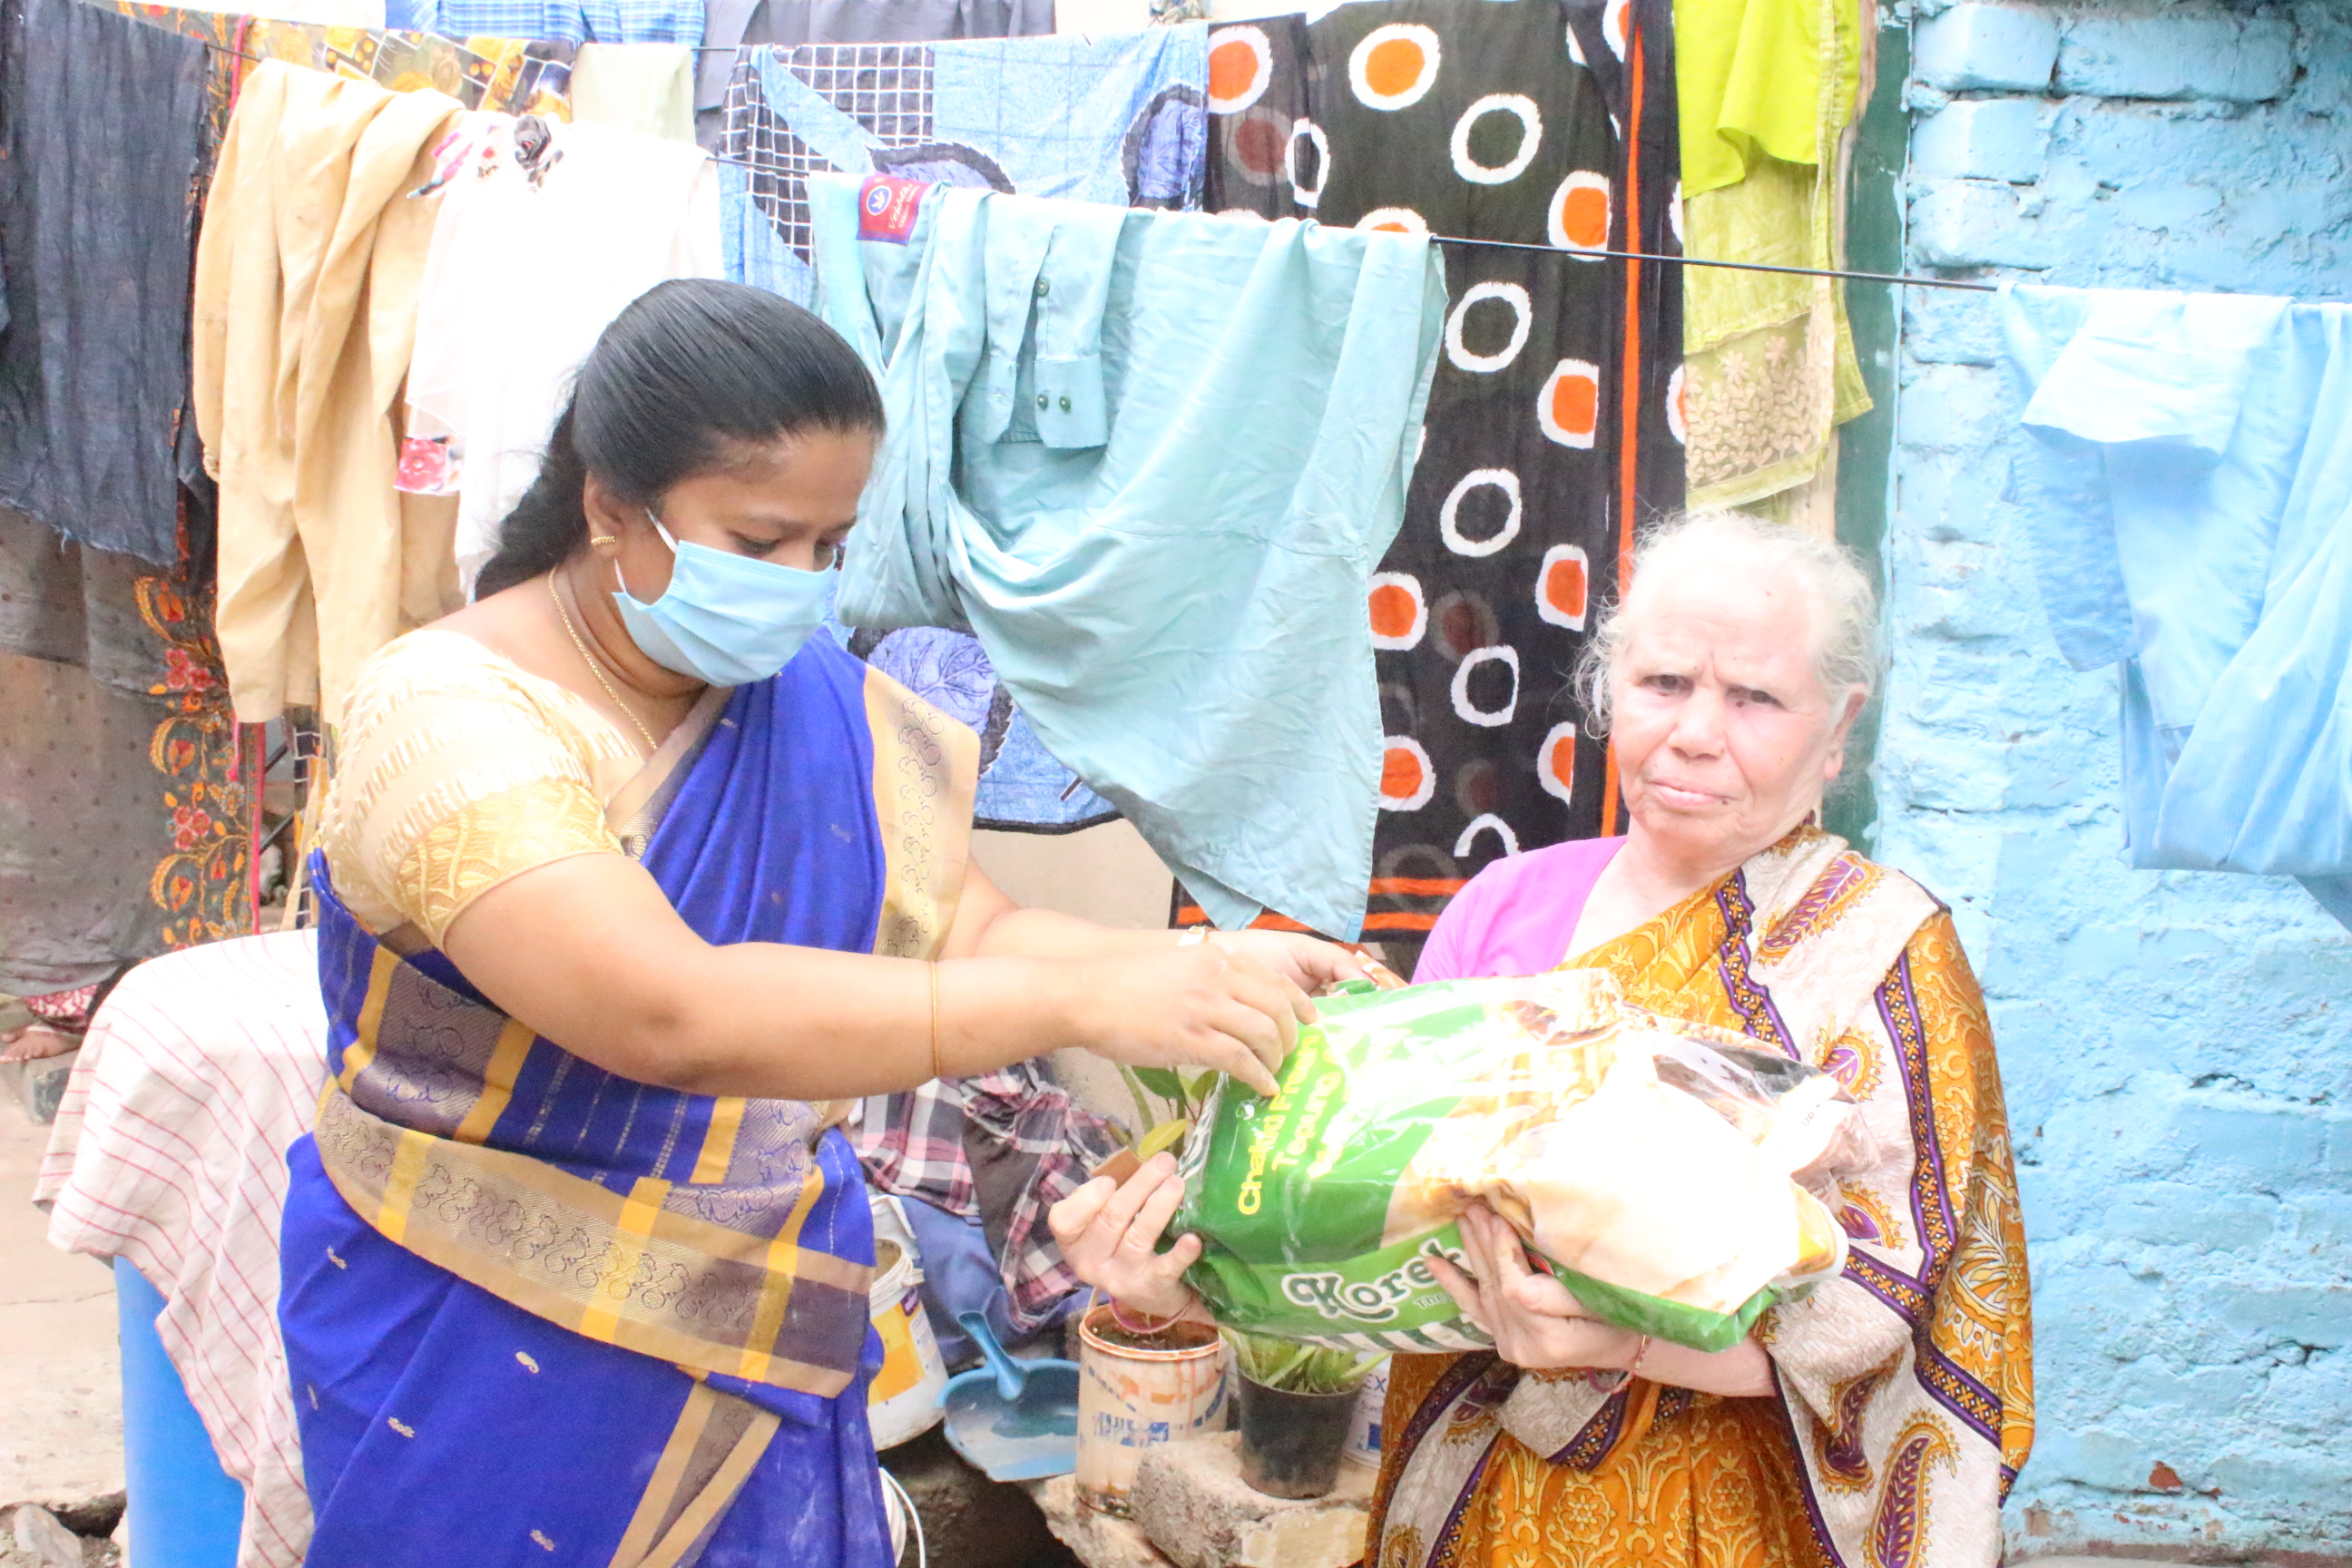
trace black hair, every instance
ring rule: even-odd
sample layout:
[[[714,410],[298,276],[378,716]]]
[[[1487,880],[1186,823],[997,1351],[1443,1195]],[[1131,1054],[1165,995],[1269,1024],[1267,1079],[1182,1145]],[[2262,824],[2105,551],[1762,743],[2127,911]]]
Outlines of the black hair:
[[[572,393],[552,427],[537,479],[501,523],[497,552],[480,573],[477,592],[483,597],[551,570],[587,545],[584,484],[592,474],[625,501],[652,508],[672,486],[740,460],[743,448],[813,430],[879,433],[886,420],[873,377],[849,344],[809,311],[761,289],[716,280],[685,279],[662,282],[635,300],[606,328],[575,376]]]

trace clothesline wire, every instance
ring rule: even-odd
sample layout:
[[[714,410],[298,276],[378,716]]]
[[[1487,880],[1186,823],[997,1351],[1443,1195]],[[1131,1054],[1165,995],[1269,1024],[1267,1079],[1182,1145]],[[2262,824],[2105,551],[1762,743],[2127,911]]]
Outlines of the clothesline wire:
[[[1724,268],[1971,291],[1998,292],[1999,285],[1972,281],[1841,269],[1826,269],[1643,252],[1579,248],[1569,250],[1548,245],[1432,234],[1428,237],[1433,243],[1512,249],[1576,257],[1588,257]]]
[[[1548,245],[1476,237],[1432,234],[1427,237],[1436,244],[1528,251],[1553,255],[1702,267],[1966,291],[1998,292],[1998,285],[1964,280],[1842,269],[1817,268],[1633,251],[1578,248],[1571,250]],[[758,173],[783,174],[793,172],[778,165],[711,154],[712,160]],[[268,58],[205,39],[205,47],[260,63],[268,63]],[[709,46],[697,48],[734,50],[762,46]]]

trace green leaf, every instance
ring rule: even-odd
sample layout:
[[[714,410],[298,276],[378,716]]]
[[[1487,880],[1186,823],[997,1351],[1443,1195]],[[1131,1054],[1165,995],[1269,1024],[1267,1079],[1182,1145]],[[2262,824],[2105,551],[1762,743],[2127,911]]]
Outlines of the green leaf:
[[[1198,1074],[1187,1087],[1187,1092],[1193,1106],[1198,1107],[1205,1103],[1220,1075],[1214,1069]]]
[[[1137,1126],[1148,1131],[1154,1123],[1154,1112],[1148,1101],[1148,1093],[1137,1078],[1135,1069],[1119,1063],[1117,1069],[1131,1098],[1137,1112]]]
[[[1272,1336],[1227,1329],[1223,1332],[1234,1350],[1237,1367],[1244,1377],[1264,1386],[1299,1393],[1336,1394],[1356,1389],[1384,1356],[1320,1348]]]
[[[1184,1092],[1181,1079],[1173,1069],[1160,1068],[1138,1068],[1132,1069],[1134,1078],[1152,1094],[1172,1101],[1181,1101]]]

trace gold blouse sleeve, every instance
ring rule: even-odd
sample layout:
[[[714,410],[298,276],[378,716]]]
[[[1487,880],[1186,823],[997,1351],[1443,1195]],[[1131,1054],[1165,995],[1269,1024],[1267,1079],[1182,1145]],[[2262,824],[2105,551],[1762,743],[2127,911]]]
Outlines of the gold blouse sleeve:
[[[523,871],[574,855],[622,851],[605,818],[601,788],[633,755],[586,707],[461,636],[427,631],[389,645],[361,675],[337,734],[338,768],[320,841],[339,895],[362,922],[379,934],[413,922],[437,946],[458,914],[484,893]]]

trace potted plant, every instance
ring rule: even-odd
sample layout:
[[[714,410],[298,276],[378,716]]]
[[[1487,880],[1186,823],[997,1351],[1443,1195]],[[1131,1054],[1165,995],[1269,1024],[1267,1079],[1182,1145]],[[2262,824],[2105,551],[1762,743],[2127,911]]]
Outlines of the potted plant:
[[[1311,1499],[1327,1495],[1334,1487],[1360,1391],[1368,1374],[1385,1359],[1382,1355],[1327,1349],[1272,1337],[1226,1330],[1240,1377],[1238,1402],[1242,1476],[1251,1487],[1267,1495],[1287,1499]]]

